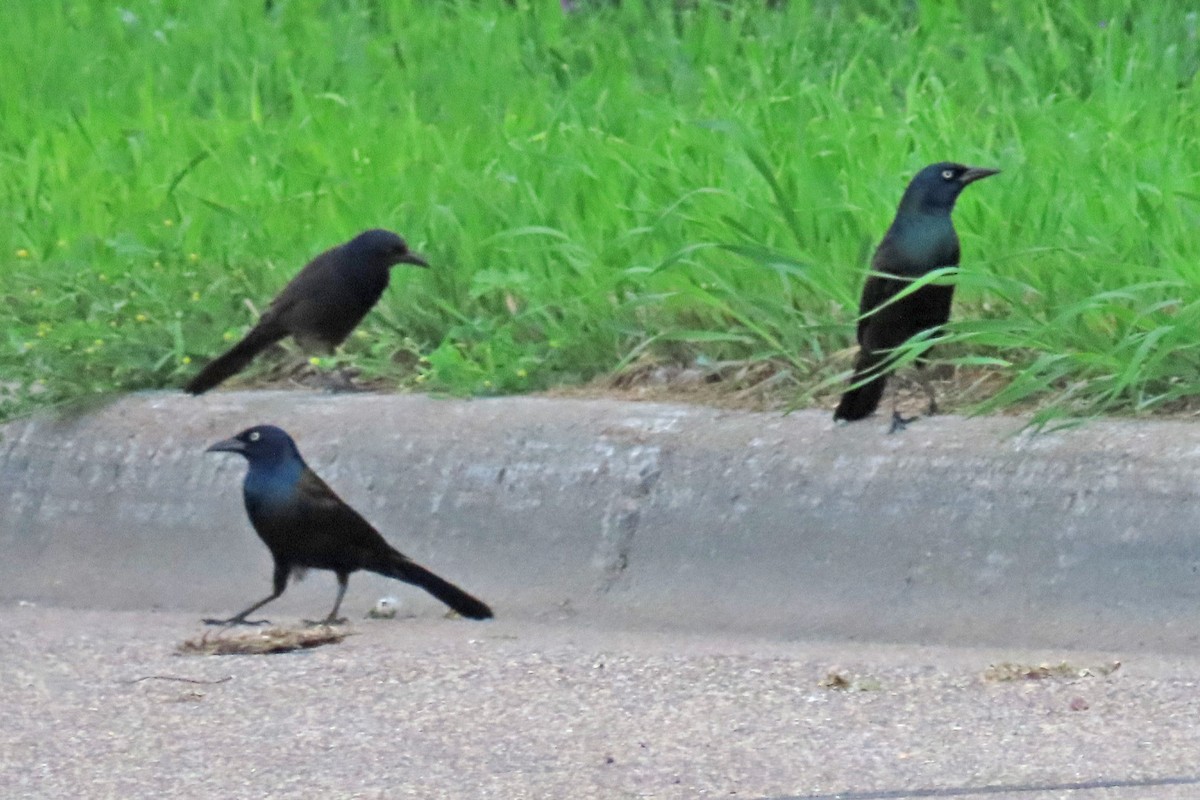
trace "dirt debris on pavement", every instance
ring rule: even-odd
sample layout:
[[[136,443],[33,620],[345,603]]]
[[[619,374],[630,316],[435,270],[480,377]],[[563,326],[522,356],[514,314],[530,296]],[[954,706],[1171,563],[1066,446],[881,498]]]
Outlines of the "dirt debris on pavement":
[[[1095,677],[1105,677],[1120,669],[1121,661],[1116,661],[1092,666],[1076,667],[1064,661],[1057,664],[1043,664],[1033,665],[1004,662],[989,666],[982,676],[983,680],[991,682],[1056,679],[1073,679]]]
[[[340,643],[353,632],[326,625],[318,625],[301,628],[290,628],[274,627],[258,630],[230,632],[223,630],[215,633],[207,632],[198,637],[185,640],[178,645],[177,650],[182,655],[251,655],[276,654]]]

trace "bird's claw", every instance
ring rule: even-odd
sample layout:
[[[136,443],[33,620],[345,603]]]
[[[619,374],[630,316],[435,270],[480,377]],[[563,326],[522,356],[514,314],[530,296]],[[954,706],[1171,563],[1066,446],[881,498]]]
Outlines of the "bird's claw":
[[[906,418],[901,415],[898,411],[894,411],[888,433],[893,434],[905,430],[908,424],[919,418],[918,416],[914,416]]]
[[[343,617],[331,617],[333,616],[320,620],[303,620],[303,624],[310,627],[333,626],[348,624],[348,619]]]
[[[340,368],[332,373],[323,373],[320,380],[323,389],[327,392],[332,394],[365,392],[366,389],[356,384],[353,375]]]
[[[268,619],[251,620],[241,617],[234,617],[226,619],[205,618],[201,621],[206,625],[221,626],[228,627],[238,625],[258,626],[271,624]]]

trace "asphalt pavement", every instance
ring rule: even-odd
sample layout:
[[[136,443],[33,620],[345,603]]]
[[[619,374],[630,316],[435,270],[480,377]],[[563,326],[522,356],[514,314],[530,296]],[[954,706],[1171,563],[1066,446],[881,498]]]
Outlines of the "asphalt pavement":
[[[11,797],[465,798],[935,798],[1010,797],[1021,800],[1190,799],[1200,795],[1197,658],[1132,653],[869,645],[615,628],[587,617],[479,622],[434,618],[353,621],[345,641],[308,650],[274,655],[177,655],[176,646],[211,633],[194,614],[96,611],[10,605],[0,610],[0,781]],[[1046,666],[1050,677],[995,679],[1020,674]]]

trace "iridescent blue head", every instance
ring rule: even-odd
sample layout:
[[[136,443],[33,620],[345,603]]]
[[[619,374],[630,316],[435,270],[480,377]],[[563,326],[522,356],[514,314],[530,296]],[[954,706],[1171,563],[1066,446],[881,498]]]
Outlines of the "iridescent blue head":
[[[389,267],[402,263],[428,268],[428,263],[418,254],[410,251],[404,239],[391,231],[380,229],[372,229],[361,233],[343,245],[343,254],[353,263],[359,263],[372,267]]]
[[[303,463],[294,440],[283,429],[270,425],[259,425],[247,429],[232,437],[218,442],[208,448],[206,452],[233,452],[245,456],[252,466],[258,465],[265,466],[290,461],[294,459]]]
[[[962,190],[968,185],[976,181],[999,173],[998,169],[974,167],[952,162],[941,162],[924,167],[910,182],[901,201],[897,214],[918,213],[949,214]]]

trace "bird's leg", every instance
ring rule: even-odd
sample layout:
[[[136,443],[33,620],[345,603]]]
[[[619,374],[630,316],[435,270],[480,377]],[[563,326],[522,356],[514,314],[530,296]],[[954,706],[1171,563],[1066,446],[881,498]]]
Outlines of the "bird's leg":
[[[924,392],[928,400],[926,416],[936,415],[939,411],[932,375],[925,370],[924,363],[918,362],[915,369],[915,381]],[[907,424],[912,422],[920,417],[916,415],[906,418],[900,415],[898,409],[898,389],[893,408],[893,420],[889,433],[894,433],[905,428]],[[907,376],[892,376],[909,383],[913,380]]]
[[[935,392],[932,381],[932,377],[924,368],[923,364],[918,364],[916,372],[917,376],[917,380],[927,397],[929,402],[926,415],[931,416],[936,415],[939,411]]]
[[[893,397],[893,413],[891,425],[888,432],[893,433],[904,430],[908,424],[918,419],[918,415],[903,417],[898,410],[899,400],[899,389],[896,378],[910,383],[913,379],[896,375],[892,383]],[[938,408],[935,391],[932,382],[932,377],[927,373],[922,364],[917,364],[915,381],[921,388],[930,402],[925,416],[932,416],[938,413]]]
[[[310,333],[306,334],[296,334],[295,338],[304,352],[313,354],[319,358],[306,358],[305,373],[315,369],[314,382],[325,391],[335,393],[360,391],[353,381],[348,369],[336,361],[337,348],[317,334]],[[333,364],[333,370],[327,368],[325,364]]]
[[[203,619],[204,624],[228,626],[237,625],[255,625],[270,624],[270,620],[252,620],[246,619],[250,614],[282,595],[285,590],[290,570],[288,566],[277,562],[274,567],[273,578],[273,590],[270,595],[234,616],[223,620],[208,618]]]
[[[211,625],[231,626],[236,625],[249,625],[253,626],[266,624],[270,624],[270,621],[265,619],[255,620],[251,620],[247,619],[248,615],[275,599],[283,592],[272,593],[272,594],[236,615],[227,619],[206,618],[202,620],[204,624]]]
[[[332,369],[327,369],[317,366],[314,378],[318,386],[329,393],[345,393],[366,391],[354,382],[355,373],[353,369],[335,361]],[[325,359],[333,360],[336,355],[336,349],[310,342],[308,349],[320,352]]]
[[[349,368],[340,365],[331,373],[322,373],[325,390],[331,393],[356,392],[367,391],[354,382],[354,375]]]
[[[893,412],[890,426],[888,430],[888,434],[893,434],[905,430],[908,424],[919,418],[916,416],[906,418],[901,415],[899,409],[900,392],[899,381],[893,379],[898,376],[893,375],[889,390],[892,394],[892,398]]]
[[[341,603],[348,587],[348,573],[337,573],[338,587],[338,591],[334,606],[330,613],[324,620],[317,621],[305,620],[306,624],[313,625],[338,625],[345,624],[347,620],[337,616]]]

